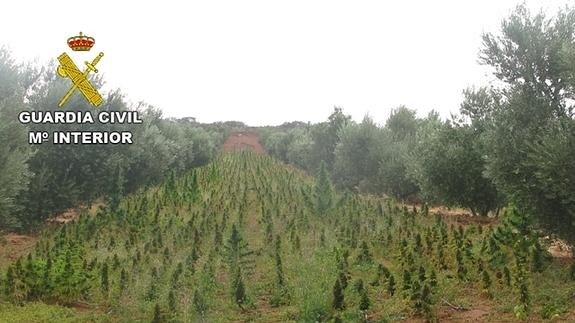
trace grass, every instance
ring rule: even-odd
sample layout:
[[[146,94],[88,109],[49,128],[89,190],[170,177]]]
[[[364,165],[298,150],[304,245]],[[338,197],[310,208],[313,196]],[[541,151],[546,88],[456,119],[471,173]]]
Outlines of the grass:
[[[74,309],[64,307],[56,305],[49,305],[38,302],[30,302],[22,306],[6,303],[0,303],[0,322],[5,323],[20,323],[24,322],[31,323],[38,323],[59,322],[63,323],[84,322],[110,322],[111,318],[105,314],[89,312],[82,313]]]

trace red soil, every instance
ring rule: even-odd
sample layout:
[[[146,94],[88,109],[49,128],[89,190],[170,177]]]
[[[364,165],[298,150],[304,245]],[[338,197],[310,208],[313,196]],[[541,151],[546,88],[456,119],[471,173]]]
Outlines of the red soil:
[[[225,142],[223,146],[223,150],[226,151],[251,150],[261,154],[265,153],[264,147],[260,144],[258,135],[254,132],[246,131],[241,132],[232,132]]]
[[[33,248],[35,244],[39,237],[33,236],[21,235],[13,233],[9,233],[2,236],[0,234],[0,269],[16,260],[20,257],[30,252]]]

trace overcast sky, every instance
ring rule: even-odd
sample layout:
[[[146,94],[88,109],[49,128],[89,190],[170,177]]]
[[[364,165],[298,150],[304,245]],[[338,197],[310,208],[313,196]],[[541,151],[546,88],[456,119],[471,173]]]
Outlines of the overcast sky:
[[[384,122],[392,109],[402,104],[418,111],[422,117],[434,108],[445,117],[458,110],[462,91],[466,86],[486,84],[492,79],[489,69],[477,64],[482,32],[498,30],[502,19],[517,5],[518,1],[493,0],[471,1],[312,1],[237,1],[37,1],[3,1],[0,23],[0,46],[7,45],[18,60],[38,60],[41,64],[53,60],[64,51],[70,53],[65,40],[81,31],[97,40],[91,52],[71,55],[78,64],[91,59],[101,50],[105,54],[98,66],[106,81],[106,90],[120,88],[131,102],[145,101],[162,109],[165,115],[177,117],[192,116],[203,122],[238,120],[253,125],[277,124],[293,120],[324,121],[336,105],[358,121],[367,113],[380,123]],[[527,0],[529,8],[542,8],[550,14],[570,1]]]

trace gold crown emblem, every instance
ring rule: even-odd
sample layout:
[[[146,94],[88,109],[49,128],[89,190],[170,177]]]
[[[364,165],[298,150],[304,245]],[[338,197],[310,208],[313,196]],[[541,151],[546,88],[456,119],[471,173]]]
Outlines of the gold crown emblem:
[[[92,48],[95,43],[95,39],[92,37],[86,36],[81,33],[80,31],[79,35],[68,38],[67,43],[70,48],[74,51],[88,51]]]

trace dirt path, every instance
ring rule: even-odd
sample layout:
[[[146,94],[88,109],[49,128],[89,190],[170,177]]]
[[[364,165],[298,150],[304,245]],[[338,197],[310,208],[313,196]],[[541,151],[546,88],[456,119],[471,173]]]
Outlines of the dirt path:
[[[247,149],[252,150],[258,153],[266,153],[263,147],[259,141],[259,137],[256,132],[246,131],[241,132],[232,132],[223,145],[223,151],[234,151]]]

